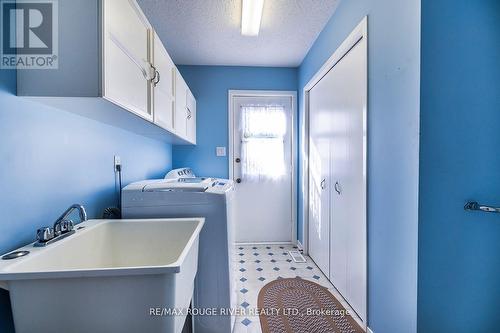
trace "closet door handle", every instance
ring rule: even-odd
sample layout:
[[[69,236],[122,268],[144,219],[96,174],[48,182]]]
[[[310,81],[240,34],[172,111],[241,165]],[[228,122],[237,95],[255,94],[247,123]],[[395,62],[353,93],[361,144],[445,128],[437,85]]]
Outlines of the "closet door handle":
[[[341,187],[338,181],[335,183],[335,184],[334,188],[338,195],[339,194],[340,196],[341,192]]]
[[[160,72],[155,69],[155,77],[153,78],[154,82],[153,83],[155,87],[159,84],[161,78],[160,73]]]
[[[155,82],[157,78],[158,73],[159,73],[156,68],[155,66],[151,65],[150,64],[151,68],[151,69],[154,75],[151,79],[150,77],[150,81],[156,86],[156,83]]]
[[[320,184],[321,189],[324,190],[326,187],[326,179],[323,179]]]

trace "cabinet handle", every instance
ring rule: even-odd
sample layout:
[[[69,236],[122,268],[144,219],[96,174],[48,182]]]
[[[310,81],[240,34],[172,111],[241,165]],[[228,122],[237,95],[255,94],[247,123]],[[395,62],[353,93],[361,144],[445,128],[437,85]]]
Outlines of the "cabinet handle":
[[[323,179],[320,184],[321,189],[324,190],[326,187],[326,179]]]

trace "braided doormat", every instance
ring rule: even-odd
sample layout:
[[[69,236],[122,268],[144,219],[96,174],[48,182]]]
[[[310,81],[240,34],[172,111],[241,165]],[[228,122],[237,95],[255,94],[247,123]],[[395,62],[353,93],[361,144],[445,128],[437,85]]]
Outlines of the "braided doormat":
[[[325,287],[313,282],[299,278],[277,279],[264,286],[258,294],[258,305],[261,325],[263,333],[360,333],[364,332],[335,297]]]

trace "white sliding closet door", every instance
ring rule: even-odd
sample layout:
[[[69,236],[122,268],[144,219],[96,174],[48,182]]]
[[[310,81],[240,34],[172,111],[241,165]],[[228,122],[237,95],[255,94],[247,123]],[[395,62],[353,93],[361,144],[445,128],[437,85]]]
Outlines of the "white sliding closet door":
[[[331,113],[325,106],[328,98],[327,94],[322,93],[322,89],[317,87],[324,85],[320,81],[317,86],[310,93],[310,138],[309,145],[310,155],[309,159],[310,163],[309,182],[309,255],[323,272],[327,277],[329,273],[330,257],[329,259],[330,247],[330,158]]]
[[[362,320],[366,321],[367,283],[367,264],[366,169],[367,130],[366,126],[367,84],[367,44],[366,35],[352,43],[351,47],[345,48],[344,54],[337,54],[338,60],[317,82],[309,91],[309,149],[310,153],[309,184],[309,254],[322,270]]]
[[[331,202],[331,236],[330,279],[361,318],[365,318],[366,298],[366,236],[366,171],[365,167],[366,155],[365,151],[366,133],[366,102],[367,96],[366,67],[366,42],[362,40],[348,52],[326,77],[330,80],[329,88],[336,93],[330,94],[330,105],[333,117],[333,123],[334,127],[332,139],[331,162],[331,171],[333,188]]]

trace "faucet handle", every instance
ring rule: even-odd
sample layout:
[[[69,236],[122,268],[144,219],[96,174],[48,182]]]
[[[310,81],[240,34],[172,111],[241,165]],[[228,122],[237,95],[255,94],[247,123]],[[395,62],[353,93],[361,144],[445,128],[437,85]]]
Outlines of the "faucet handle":
[[[74,229],[74,224],[72,220],[62,219],[64,220],[58,221],[55,225],[55,233],[58,235],[69,232]]]
[[[65,221],[65,226],[66,232],[69,232],[73,230],[74,228],[74,222],[71,220],[65,220],[64,223]]]
[[[36,237],[37,241],[42,242],[46,242],[54,238],[55,236],[54,229],[49,227],[43,227],[39,229],[38,228]]]

